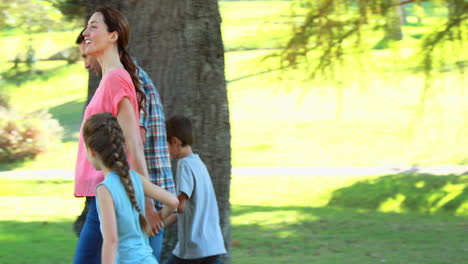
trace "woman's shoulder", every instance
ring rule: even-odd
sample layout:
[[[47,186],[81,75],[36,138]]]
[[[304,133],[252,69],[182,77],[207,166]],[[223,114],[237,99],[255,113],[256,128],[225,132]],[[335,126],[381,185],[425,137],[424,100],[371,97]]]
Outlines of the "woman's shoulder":
[[[132,83],[131,77],[127,71],[128,70],[126,70],[122,68],[115,68],[117,69],[113,69],[107,73],[103,79],[103,81],[104,83],[116,81],[116,80],[121,81],[128,82]]]

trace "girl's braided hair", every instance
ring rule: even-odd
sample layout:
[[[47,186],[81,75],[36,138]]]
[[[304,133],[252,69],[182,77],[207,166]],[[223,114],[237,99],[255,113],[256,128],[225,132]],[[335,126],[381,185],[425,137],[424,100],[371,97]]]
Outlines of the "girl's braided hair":
[[[135,193],[129,171],[130,170],[125,149],[125,141],[122,130],[116,118],[109,113],[99,113],[91,116],[86,120],[82,131],[85,145],[97,153],[105,166],[115,172],[119,177],[133,206],[135,207],[139,214],[139,220],[141,228],[146,234],[151,235],[152,231],[136,200]]]

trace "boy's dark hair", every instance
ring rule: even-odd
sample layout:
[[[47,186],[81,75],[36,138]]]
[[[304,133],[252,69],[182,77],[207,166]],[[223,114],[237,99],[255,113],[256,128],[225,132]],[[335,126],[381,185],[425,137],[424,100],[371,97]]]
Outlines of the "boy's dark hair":
[[[167,139],[168,142],[170,142],[172,137],[176,137],[177,138],[182,142],[182,146],[190,145],[191,146],[193,145],[192,124],[192,122],[186,117],[181,115],[177,115],[172,117],[166,121]]]
[[[85,39],[83,35],[83,33],[86,29],[86,26],[79,34],[77,38],[75,43],[78,45],[82,43]]]

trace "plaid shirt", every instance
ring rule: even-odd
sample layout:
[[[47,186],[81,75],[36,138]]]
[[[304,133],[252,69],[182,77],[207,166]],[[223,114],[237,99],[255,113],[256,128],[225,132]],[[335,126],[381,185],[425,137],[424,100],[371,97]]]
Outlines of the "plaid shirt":
[[[159,94],[153,82],[144,70],[138,67],[139,71],[139,78],[142,83],[142,89],[146,96],[146,115],[142,110],[140,113],[140,126],[146,127],[146,141],[144,149],[149,175],[152,182],[170,192],[175,194],[175,187],[171,168],[170,157],[167,144],[165,121],[165,116]],[[156,201],[155,202],[156,208],[161,210],[162,204]]]

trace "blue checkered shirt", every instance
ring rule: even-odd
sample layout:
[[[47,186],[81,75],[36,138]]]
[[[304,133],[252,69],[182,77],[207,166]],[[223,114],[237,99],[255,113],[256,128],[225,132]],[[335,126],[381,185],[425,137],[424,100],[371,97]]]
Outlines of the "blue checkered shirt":
[[[139,66],[139,78],[142,83],[142,89],[146,96],[146,113],[142,111],[140,113],[140,125],[146,128],[146,141],[144,149],[150,179],[155,184],[174,194],[175,194],[175,186],[172,174],[170,159],[167,142],[165,123],[165,116],[159,94],[156,87],[151,79]],[[155,200],[155,205],[158,210],[162,208],[162,204],[156,201]]]

